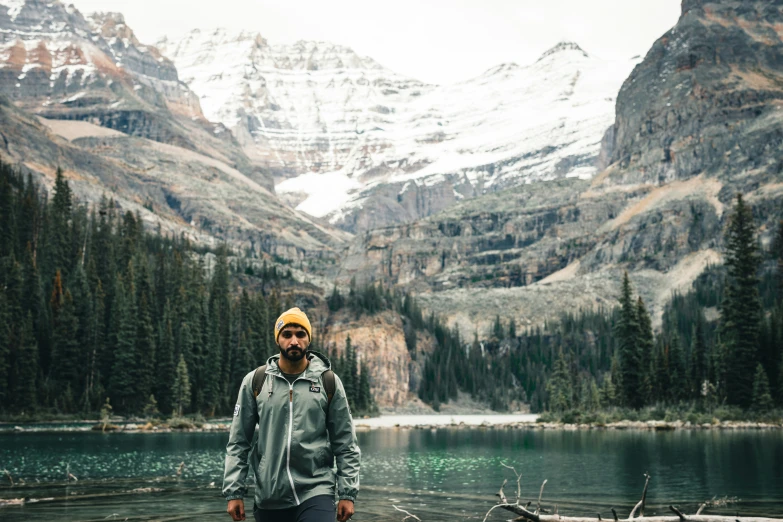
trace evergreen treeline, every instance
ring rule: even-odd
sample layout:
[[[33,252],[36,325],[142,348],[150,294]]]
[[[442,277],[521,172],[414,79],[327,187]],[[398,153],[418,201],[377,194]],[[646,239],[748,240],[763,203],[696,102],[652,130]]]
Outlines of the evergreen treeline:
[[[224,247],[216,254],[198,255],[186,239],[145,233],[139,215],[122,211],[109,199],[92,209],[76,203],[68,183],[58,171],[51,198],[29,176],[25,179],[8,166],[0,165],[0,408],[6,414],[46,412],[67,413],[99,411],[108,397],[115,413],[130,414],[159,410],[164,413],[228,413],[242,377],[276,351],[271,324],[282,308],[276,291],[251,295],[243,291],[238,297],[230,292],[230,268]],[[285,276],[272,268],[253,273],[245,267],[235,267],[259,279],[264,287]]]
[[[752,211],[739,195],[726,230],[726,261],[723,267],[712,267],[697,279],[692,290],[684,295],[675,295],[664,311],[662,331],[654,337],[649,314],[641,298],[634,298],[628,275],[624,276],[618,307],[603,323],[584,331],[590,338],[574,345],[566,337],[579,334],[565,321],[556,327],[546,343],[550,350],[546,400],[534,394],[534,407],[562,412],[574,408],[590,412],[600,407],[619,406],[637,409],[643,406],[689,403],[705,410],[724,404],[758,412],[768,411],[776,405],[783,406],[783,221],[779,225],[776,236],[767,252],[762,252],[756,237]],[[600,352],[604,356],[587,366],[582,355],[587,351]],[[527,342],[538,337],[524,336]]]

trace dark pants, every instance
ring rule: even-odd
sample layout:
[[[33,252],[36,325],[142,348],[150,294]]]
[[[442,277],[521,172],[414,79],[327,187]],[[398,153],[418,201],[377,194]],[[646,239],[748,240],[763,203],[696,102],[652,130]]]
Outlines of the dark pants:
[[[307,500],[298,506],[286,509],[274,510],[263,510],[259,509],[254,505],[253,511],[255,522],[335,522],[336,518],[336,510],[334,502],[334,498],[330,495],[318,495]]]

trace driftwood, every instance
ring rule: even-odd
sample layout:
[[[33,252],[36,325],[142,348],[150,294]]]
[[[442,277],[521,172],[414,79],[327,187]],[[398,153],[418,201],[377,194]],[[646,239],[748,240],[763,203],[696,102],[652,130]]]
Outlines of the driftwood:
[[[502,465],[512,470],[517,478],[517,497],[514,503],[509,502],[503,490],[508,481],[504,481],[496,495],[500,498],[499,503],[491,508],[484,517],[483,522],[486,522],[492,512],[499,508],[518,515],[513,522],[602,522],[602,518],[599,512],[596,517],[570,517],[558,515],[557,505],[554,506],[553,515],[542,515],[546,511],[541,508],[541,501],[546,480],[542,483],[535,512],[529,510],[530,502],[522,505],[520,495],[520,489],[521,477],[512,466]],[[645,483],[641,500],[637,503],[628,516],[627,521],[642,519],[646,522],[782,522],[781,518],[750,517],[711,515],[702,515],[703,510],[708,507],[708,503],[702,503],[695,515],[687,515],[673,505],[668,506],[674,515],[644,517],[644,511],[650,478],[649,474],[645,473]],[[619,522],[617,512],[612,506],[611,510],[614,521]]]

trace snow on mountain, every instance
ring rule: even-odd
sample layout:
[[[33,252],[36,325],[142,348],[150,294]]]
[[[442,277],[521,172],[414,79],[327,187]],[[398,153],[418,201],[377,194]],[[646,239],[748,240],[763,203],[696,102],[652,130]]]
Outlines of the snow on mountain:
[[[134,109],[147,104],[160,105],[162,101],[155,99],[162,94],[166,106],[174,112],[189,117],[203,118],[198,102],[185,84],[179,81],[174,64],[153,47],[142,45],[119,13],[97,13],[85,18],[73,5],[65,5],[57,0],[0,0],[0,92],[29,108],[39,107],[42,103],[49,109],[116,102],[112,109],[129,108]]]
[[[589,55],[574,43],[560,43],[530,65],[502,64],[467,82],[441,86],[425,84],[395,73],[345,47],[322,42],[301,42],[291,45],[271,45],[257,33],[231,33],[221,30],[192,32],[182,38],[159,41],[157,47],[176,64],[183,80],[198,94],[206,117],[231,127],[249,155],[273,171],[279,181],[275,191],[300,210],[353,230],[426,216],[460,199],[507,186],[562,177],[592,177],[604,132],[614,121],[614,97],[637,61],[608,62]],[[421,198],[438,200],[422,205]]]

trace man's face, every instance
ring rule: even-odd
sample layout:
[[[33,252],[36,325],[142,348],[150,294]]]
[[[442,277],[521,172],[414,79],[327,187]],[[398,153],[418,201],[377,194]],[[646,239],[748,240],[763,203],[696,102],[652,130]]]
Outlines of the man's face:
[[[305,355],[310,342],[307,332],[304,328],[294,325],[284,327],[278,336],[277,342],[281,352],[281,356],[293,362],[301,360]]]

